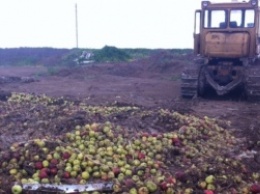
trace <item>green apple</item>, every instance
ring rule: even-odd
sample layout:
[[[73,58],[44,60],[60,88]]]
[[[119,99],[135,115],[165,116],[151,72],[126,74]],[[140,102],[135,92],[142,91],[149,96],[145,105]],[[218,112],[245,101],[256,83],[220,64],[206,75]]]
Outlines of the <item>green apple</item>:
[[[45,147],[43,147],[42,150],[44,153],[45,154],[47,154],[49,151],[49,149]]]
[[[210,175],[205,178],[205,182],[208,184],[212,184],[214,182],[215,178],[213,175]]]
[[[45,160],[42,162],[43,166],[44,168],[45,166],[45,168],[49,166],[49,161],[47,160]]]
[[[88,172],[86,171],[84,171],[84,173],[83,171],[81,175],[84,180],[88,180],[90,176]]]
[[[81,151],[85,150],[85,145],[81,143],[78,147]],[[79,160],[79,157],[78,158]]]
[[[92,175],[94,176],[92,177],[99,178],[101,177],[101,173],[99,171],[95,171],[95,173],[94,171]]]
[[[60,154],[58,152],[54,152],[53,157],[53,158],[58,159],[60,159]]]
[[[95,137],[96,135],[95,131],[90,130],[89,133],[89,137]]]
[[[84,154],[83,153],[79,153],[77,156],[77,159],[81,161],[84,159]],[[83,146],[84,146],[84,145],[83,144]]]
[[[44,141],[40,139],[35,139],[34,142],[36,144],[40,147],[41,147],[41,148],[45,146],[45,141]]]
[[[10,175],[13,175],[17,174],[18,170],[17,172],[17,169],[10,169],[9,171]]]
[[[151,191],[151,193],[156,191],[158,189],[156,184],[151,180],[149,180],[145,182],[145,185],[148,189],[150,193]]]
[[[217,188],[212,184],[208,184],[207,187],[208,190],[213,190],[213,191]]]
[[[25,178],[22,178],[21,181],[22,184],[27,184],[28,182],[29,181]]]
[[[125,172],[125,175],[130,176],[132,175],[132,171],[129,169],[128,168]]]
[[[133,162],[134,167],[135,166],[139,166],[141,162],[137,159],[136,158]]]
[[[70,176],[74,178],[77,177],[78,173],[77,175],[77,171],[74,171],[74,170],[70,172]]]
[[[36,155],[33,157],[34,161],[39,161],[40,159],[39,155]]]
[[[12,190],[12,194],[18,194],[22,193],[22,187],[21,186],[16,184],[17,185],[13,185],[11,189]]]
[[[131,194],[138,194],[137,189],[135,188],[131,188],[129,192]]]
[[[77,159],[73,161],[73,165],[80,165],[80,160]]]
[[[72,167],[73,166],[69,165],[65,167],[65,171],[70,172],[72,171]]]
[[[81,171],[81,169],[80,165],[75,165],[72,167],[72,171],[73,170],[77,172]]]
[[[41,178],[41,183],[46,184],[48,184],[50,182],[48,178],[43,178],[42,180]]]

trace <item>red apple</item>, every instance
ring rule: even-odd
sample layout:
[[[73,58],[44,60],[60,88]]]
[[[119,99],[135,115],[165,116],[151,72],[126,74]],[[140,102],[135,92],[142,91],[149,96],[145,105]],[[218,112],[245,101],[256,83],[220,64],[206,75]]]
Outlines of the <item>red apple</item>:
[[[204,194],[213,194],[215,193],[211,190],[204,190]]]
[[[35,162],[34,166],[35,166],[36,169],[42,169],[43,167],[43,166],[42,162],[38,161],[40,162]]]
[[[172,185],[176,183],[176,179],[174,177],[170,176],[168,177],[167,177],[166,181],[167,183]]]
[[[121,168],[115,167],[114,166],[113,171],[114,173],[116,177],[117,177],[120,172],[121,172],[120,169]]]
[[[185,172],[181,171],[177,171],[175,174],[175,178],[180,181],[182,182],[186,182],[187,180],[187,174],[186,176]]]
[[[12,153],[12,157],[16,158],[18,161],[20,159],[21,155],[17,150],[16,152]]]
[[[51,176],[52,175],[56,175],[58,171],[57,168],[51,168],[50,171]]]
[[[69,152],[64,152],[62,156],[63,159],[69,159],[71,155]]]
[[[70,172],[65,171],[62,176],[64,178],[70,178]]]
[[[49,166],[51,168],[53,168],[57,166],[59,162],[58,161],[57,159],[51,159]]]
[[[148,137],[149,135],[149,134],[145,132],[141,134],[143,138],[144,137]]]
[[[152,137],[157,137],[159,135],[155,133],[154,133],[150,135],[152,135]]]
[[[182,144],[181,140],[177,137],[178,138],[172,138],[172,145],[177,146],[181,146]]]
[[[168,187],[167,184],[167,182],[163,181],[165,182],[161,182],[160,184],[160,188],[164,191],[166,191]]]
[[[49,177],[48,176],[47,172],[44,170],[43,171],[41,170],[39,174],[39,178],[41,179]]]
[[[138,158],[139,160],[144,159],[145,159],[145,154],[141,152],[138,153]]]
[[[251,184],[250,191],[254,194],[260,193],[260,185],[258,184],[253,184],[252,186]]]
[[[53,158],[50,162],[52,164],[57,165],[59,162],[57,159]]]

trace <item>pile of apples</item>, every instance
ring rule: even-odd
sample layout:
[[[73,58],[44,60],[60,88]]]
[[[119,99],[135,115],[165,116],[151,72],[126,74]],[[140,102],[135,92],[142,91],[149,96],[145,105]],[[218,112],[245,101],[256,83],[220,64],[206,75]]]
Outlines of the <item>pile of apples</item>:
[[[87,100],[88,99],[83,100],[80,102],[74,102],[64,98],[63,96],[58,98],[52,98],[48,96],[44,95],[36,95],[25,93],[15,93],[14,91],[8,100],[9,104],[21,105],[25,105],[29,106],[36,105],[40,105],[51,108],[55,110],[62,108],[67,112],[72,113],[79,110],[87,113],[93,116],[93,115],[100,114],[103,116],[107,116],[111,115],[115,113],[119,114],[121,113],[139,111],[140,109],[139,107],[133,106],[119,106],[115,105],[105,106],[98,106],[90,105],[86,102]]]
[[[260,176],[257,172],[251,173],[245,164],[238,158],[235,153],[241,142],[228,131],[220,126],[220,121],[206,117],[201,118],[191,115],[185,115],[164,109],[156,110],[157,122],[166,122],[174,130],[167,132],[160,129],[154,132],[149,132],[144,129],[139,131],[108,121],[99,123],[95,122],[76,126],[68,132],[57,136],[47,136],[22,142],[13,143],[9,149],[0,151],[0,177],[10,177],[14,180],[13,193],[22,193],[20,185],[28,183],[57,184],[85,184],[90,182],[107,181],[113,181],[113,187],[114,193],[144,194],[149,193],[181,194],[198,193],[212,194],[217,193],[255,193],[259,187]],[[41,103],[54,108],[62,100],[45,97],[37,97],[30,95],[16,95],[11,97],[8,103]],[[120,109],[105,107],[105,114],[111,114],[117,111],[131,110],[134,114],[140,113],[143,117],[152,114],[152,110],[142,112],[139,108],[119,107]],[[77,109],[73,103],[63,100],[64,109]],[[96,112],[102,112],[100,107],[92,108]],[[81,104],[81,108],[86,106]],[[87,110],[91,112],[89,106]]]
[[[80,126],[75,126],[75,132],[71,133],[67,133],[54,139],[49,137],[42,139],[37,139],[24,143],[14,143],[8,150],[1,153],[1,169],[4,176],[8,175],[13,176],[16,181],[22,184],[27,183],[49,183],[58,184],[62,183],[81,184],[85,184],[89,181],[98,180],[108,181],[111,180],[115,181],[114,188],[116,192],[128,191],[137,189],[153,192],[159,189],[158,185],[163,181],[171,186],[176,182],[174,177],[170,173],[164,174],[167,168],[164,164],[165,156],[168,147],[172,146],[172,140],[167,136],[159,135],[152,135],[141,133],[136,134],[136,137],[131,137],[124,128],[119,126],[114,126],[109,122],[102,124],[94,123],[90,125]]]

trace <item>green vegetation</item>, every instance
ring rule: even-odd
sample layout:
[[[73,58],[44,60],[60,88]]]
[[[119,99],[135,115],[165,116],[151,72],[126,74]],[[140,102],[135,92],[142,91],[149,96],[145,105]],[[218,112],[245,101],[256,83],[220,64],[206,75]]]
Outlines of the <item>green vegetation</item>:
[[[94,61],[99,62],[112,62],[127,61],[131,58],[129,54],[122,49],[117,49],[119,48],[109,46],[105,46],[100,50],[95,51],[94,54],[94,58],[93,56]]]

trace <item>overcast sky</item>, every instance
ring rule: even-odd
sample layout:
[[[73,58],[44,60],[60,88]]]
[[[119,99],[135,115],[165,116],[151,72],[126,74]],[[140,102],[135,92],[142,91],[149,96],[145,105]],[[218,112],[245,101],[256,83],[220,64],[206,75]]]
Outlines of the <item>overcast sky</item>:
[[[67,48],[76,48],[75,5],[77,3],[78,11],[78,42],[80,48],[101,48],[106,45],[122,48],[193,48],[193,32],[194,10],[200,6],[200,0],[0,0],[0,48],[27,47],[44,47]]]

